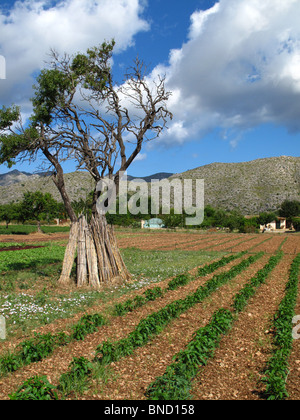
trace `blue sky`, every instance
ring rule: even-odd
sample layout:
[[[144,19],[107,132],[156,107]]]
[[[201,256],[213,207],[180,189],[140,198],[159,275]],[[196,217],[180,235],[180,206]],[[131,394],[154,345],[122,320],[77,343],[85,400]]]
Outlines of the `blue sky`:
[[[7,65],[7,80],[0,80],[0,105],[21,104],[25,117],[30,113],[29,99],[32,93],[33,75],[42,67],[50,47],[73,53],[114,37],[117,43],[113,70],[118,78],[137,55],[148,65],[149,76],[158,71],[167,74],[167,87],[174,93],[170,104],[174,117],[169,130],[158,140],[144,147],[138,160],[133,163],[127,173],[136,176],[144,176],[159,172],[177,173],[213,162],[238,162],[283,155],[299,156],[300,126],[300,32],[298,20],[300,13],[299,0],[267,0],[260,2],[253,0],[147,0],[71,0],[65,1],[31,0],[22,2],[2,1],[0,8],[0,54],[5,57]],[[38,163],[18,165],[14,169],[35,172]],[[0,173],[8,172],[8,168],[0,164]],[[65,168],[69,171],[75,169],[71,165]]]

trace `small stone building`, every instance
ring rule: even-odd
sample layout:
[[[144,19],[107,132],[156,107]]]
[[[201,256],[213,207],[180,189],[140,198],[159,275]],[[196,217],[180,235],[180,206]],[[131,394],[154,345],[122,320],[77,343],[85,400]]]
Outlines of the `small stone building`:
[[[161,219],[157,218],[154,218],[152,219],[144,221],[144,219],[141,224],[142,228],[159,229],[163,228],[164,226],[163,221]]]
[[[287,219],[283,217],[278,217],[276,222],[275,220],[272,222],[267,224],[266,226],[262,225],[261,224],[260,228],[262,231],[266,229],[267,230],[273,231],[282,230],[286,230],[290,228],[291,226],[287,224]]]

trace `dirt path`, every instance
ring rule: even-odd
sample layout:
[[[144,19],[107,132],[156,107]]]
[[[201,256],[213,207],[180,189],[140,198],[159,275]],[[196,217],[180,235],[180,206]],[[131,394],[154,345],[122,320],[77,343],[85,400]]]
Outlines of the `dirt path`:
[[[284,244],[282,248],[283,251],[287,254],[298,255],[296,254],[300,253],[300,235],[298,234],[288,234],[287,236],[287,240]]]
[[[213,246],[216,244],[222,243],[229,240],[229,237],[225,235],[214,235],[204,236],[202,237],[197,235],[188,241],[186,242],[172,241],[171,245],[158,247],[161,250],[172,250],[176,249],[185,250],[199,250]]]
[[[283,243],[287,236],[285,235],[277,234],[279,235],[271,234],[264,234],[263,236],[265,240],[266,239],[271,236],[271,239],[263,242],[252,249],[253,252],[258,252],[263,251],[269,254],[274,254],[280,246]]]
[[[118,245],[123,248],[130,247],[136,247],[143,250],[165,250],[184,249],[185,246],[193,245],[200,242],[211,241],[215,240],[217,244],[220,240],[224,239],[224,235],[214,234],[178,234],[174,233],[168,234],[169,233],[163,234],[157,233],[150,237],[146,238],[140,237],[133,240],[128,241],[128,239],[120,238],[118,240]]]
[[[43,246],[29,246],[17,247],[17,246],[15,247],[14,246],[10,247],[0,248],[0,252],[15,251],[22,250],[35,249],[39,248],[43,248]]]
[[[208,238],[204,240],[200,241],[194,241],[190,244],[176,245],[176,249],[192,251],[203,251],[205,250],[214,251],[213,247],[225,244],[227,244],[233,240],[236,240],[236,236],[231,238],[227,236],[223,235],[221,236],[212,238]],[[168,248],[171,249],[173,248]]]
[[[237,245],[233,246],[230,248],[231,252],[239,252],[247,250],[248,251],[252,251],[255,247],[260,245],[266,241],[266,238],[265,238],[261,235],[257,235],[249,241],[244,241]],[[273,238],[268,238],[267,240],[271,240]]]
[[[0,235],[0,243],[10,243],[8,242],[19,243],[47,242],[56,241],[63,241],[68,240],[69,236],[69,233],[54,233],[50,234],[36,233],[30,233],[32,234],[24,235]]]

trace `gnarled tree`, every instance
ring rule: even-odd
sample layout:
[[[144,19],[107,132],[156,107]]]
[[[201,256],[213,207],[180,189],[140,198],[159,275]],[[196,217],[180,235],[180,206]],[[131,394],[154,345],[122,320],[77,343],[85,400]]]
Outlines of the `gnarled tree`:
[[[166,127],[168,120],[173,117],[166,105],[171,93],[165,90],[165,77],[160,77],[156,80],[150,80],[146,77],[144,65],[137,59],[129,72],[125,75],[124,82],[119,85],[114,82],[111,65],[114,41],[88,50],[85,54],[59,56],[55,51],[51,51],[51,61],[48,68],[41,71],[34,86],[33,111],[29,124],[23,128],[20,119],[20,109],[15,106],[0,109],[0,163],[6,163],[10,166],[20,160],[44,158],[53,170],[53,180],[60,193],[71,222],[70,236],[65,255],[61,276],[59,282],[67,285],[70,281],[70,275],[77,249],[77,286],[89,285],[98,289],[116,279],[126,282],[130,277],[117,246],[113,230],[106,222],[105,214],[97,212],[97,201],[102,192],[97,187],[100,181],[107,177],[114,181],[118,193],[121,173],[125,172],[140,152],[144,143],[157,138]],[[91,219],[87,220],[82,216],[78,218],[73,208],[65,183],[63,166],[66,160],[76,160],[77,169],[88,171],[94,180],[94,188]]]

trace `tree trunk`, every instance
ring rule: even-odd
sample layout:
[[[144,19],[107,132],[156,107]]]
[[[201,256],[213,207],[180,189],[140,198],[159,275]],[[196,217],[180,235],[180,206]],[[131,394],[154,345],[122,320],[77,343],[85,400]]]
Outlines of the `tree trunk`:
[[[69,241],[66,248],[63,264],[62,271],[59,281],[59,283],[63,285],[67,285],[71,282],[70,278],[71,272],[74,262],[77,246],[78,239],[79,223],[75,222],[76,223],[72,223],[69,237]]]
[[[59,282],[61,284],[69,284],[71,271],[75,259],[76,249],[77,251],[77,279],[76,283],[78,287],[89,286],[94,289],[99,290],[105,286],[112,284],[119,284],[127,282],[132,278],[125,265],[117,245],[113,229],[107,224],[105,216],[95,214],[88,225],[85,216],[80,216],[78,222],[72,224],[68,246],[67,246],[64,260],[62,273]]]
[[[78,287],[81,287],[87,285],[87,263],[86,250],[85,231],[87,227],[87,225],[86,221],[84,217],[80,217],[79,222],[78,244],[77,255],[77,281]]]
[[[77,250],[77,279],[76,283],[78,287],[87,286],[100,290],[103,286],[115,283],[124,283],[130,280],[131,277],[124,263],[117,245],[113,229],[107,225],[106,219],[104,215],[98,215],[96,202],[100,193],[95,189],[92,211],[93,215],[89,225],[83,215],[77,219],[65,186],[63,169],[56,156],[51,154],[45,145],[43,152],[46,157],[53,165],[56,171],[52,177],[54,182],[60,193],[72,225],[63,263],[62,272],[59,281],[60,284],[67,285],[71,283],[70,277]]]
[[[42,233],[41,225],[41,221],[39,219],[37,222],[37,231],[38,233]]]

